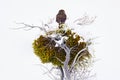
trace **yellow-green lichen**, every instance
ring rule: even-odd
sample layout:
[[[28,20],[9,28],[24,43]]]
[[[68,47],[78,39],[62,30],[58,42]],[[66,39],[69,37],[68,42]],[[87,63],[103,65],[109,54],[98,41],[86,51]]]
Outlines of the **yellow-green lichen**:
[[[66,54],[64,50],[63,49],[59,47],[55,47],[56,44],[55,43],[52,39],[51,41],[51,38],[41,35],[38,39],[34,40],[33,45],[33,47],[35,55],[37,55],[40,59],[42,62],[43,63],[53,63],[51,64],[56,65],[58,66],[63,65],[60,61],[64,61],[65,59]],[[69,64],[70,66],[73,61],[77,53],[81,50],[86,47],[86,42],[79,42],[80,39],[82,39],[81,36],[77,35],[70,30],[66,30],[68,31],[65,31],[64,36],[68,37],[68,39],[66,41],[66,45],[70,48],[72,48],[70,55],[70,59]],[[90,58],[91,58],[91,54],[86,50],[85,55],[80,57],[79,61],[81,61],[85,59],[85,57]]]

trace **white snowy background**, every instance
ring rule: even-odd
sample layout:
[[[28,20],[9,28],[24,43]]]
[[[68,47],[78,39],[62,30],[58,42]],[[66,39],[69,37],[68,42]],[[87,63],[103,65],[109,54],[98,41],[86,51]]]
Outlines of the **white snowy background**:
[[[85,30],[84,34],[92,35],[92,37],[100,36],[99,39],[94,40],[99,43],[94,46],[96,59],[100,59],[95,63],[94,68],[95,70],[97,75],[96,76],[97,80],[120,80],[120,48],[120,21],[120,1],[118,0],[0,0],[0,80],[50,80],[49,76],[44,74],[45,70],[40,64],[41,64],[39,58],[34,55],[32,45],[33,40],[37,38],[41,32],[37,29],[35,29],[28,31],[22,30],[24,29],[18,30],[13,30],[10,28],[15,28],[20,26],[15,24],[15,22],[24,22],[29,24],[40,25],[41,25],[41,21],[46,21],[50,18],[51,18],[55,17],[59,9],[63,9],[65,10],[68,17],[68,23],[71,22],[80,17],[85,13],[86,13],[91,16],[97,16],[97,18],[93,24],[85,26],[79,28],[75,27],[78,31]],[[49,66],[51,65],[46,65]]]

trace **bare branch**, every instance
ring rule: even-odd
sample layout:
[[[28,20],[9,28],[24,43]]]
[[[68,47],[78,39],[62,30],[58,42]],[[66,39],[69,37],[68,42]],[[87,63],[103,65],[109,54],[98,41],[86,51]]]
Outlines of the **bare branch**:
[[[42,27],[38,26],[31,25],[23,23],[15,23],[18,24],[23,25],[23,27],[15,28],[10,28],[15,30],[22,29],[23,29],[27,31],[33,29],[33,28],[37,28],[40,29],[40,30],[45,32],[46,33],[47,33],[47,29],[46,31],[45,26],[49,26],[47,24],[43,24],[42,22]]]
[[[50,36],[51,40],[54,40],[57,45],[63,49],[64,49],[64,50],[66,53],[66,58],[64,62],[60,60],[60,59],[56,57],[58,61],[59,59],[59,61],[65,65],[63,65],[64,73],[64,77],[65,75],[64,79],[67,80],[73,79],[72,78],[71,74],[72,76],[73,74],[74,78],[73,80],[80,79],[80,76],[82,80],[84,78],[85,80],[85,74],[86,76],[89,75],[86,71],[86,69],[84,68],[83,67],[85,66],[81,67],[82,68],[84,69],[83,70],[79,71],[76,70],[75,72],[75,67],[73,67],[77,64],[77,60],[82,56],[86,54],[85,53],[84,51],[88,49],[88,46],[91,45],[87,43],[91,41],[92,40],[89,40],[86,42],[87,44],[85,48],[79,51],[75,57],[73,62],[70,68],[69,69],[68,63],[70,59],[70,51],[76,47],[77,45],[71,48],[67,47],[65,43],[64,42],[64,38],[63,41],[62,40],[61,45],[58,41],[62,39],[62,37],[59,37],[59,40],[54,39],[57,37],[54,37]],[[79,67],[80,69],[80,65]]]
[[[63,64],[65,63],[63,61],[56,57],[55,58]]]
[[[54,20],[54,18],[50,18],[48,22],[46,23],[51,24],[52,24]]]
[[[81,56],[80,54],[88,48],[86,46],[85,48],[79,51],[75,57],[73,62],[69,71],[71,72],[73,68],[75,65],[77,59],[79,55],[80,55],[81,58],[82,54]]]
[[[96,17],[97,16],[91,17],[90,17],[86,14],[84,14],[84,16],[75,20],[74,23],[77,23],[77,25],[87,25],[91,24],[95,21]]]
[[[56,42],[55,37],[51,37],[51,39],[55,41],[57,45],[63,49],[64,49],[64,50],[66,53],[66,58],[64,62],[64,66],[63,66],[66,77],[65,76],[66,80],[70,80],[70,75],[68,65],[70,58],[70,47],[69,49],[65,43],[64,39],[61,37],[60,36],[60,41],[62,39],[61,45],[57,40]],[[57,59],[60,61],[62,60]],[[57,37],[57,36],[56,35],[56,37]],[[62,63],[63,63],[63,62],[62,61]]]
[[[72,47],[71,46],[70,50],[71,52],[71,50],[76,48],[78,46],[76,45]]]
[[[52,70],[57,68],[53,67],[49,70],[47,67],[46,67],[40,64],[38,65],[40,65],[48,71],[42,74],[45,74],[50,73],[48,75],[52,80],[56,80],[56,77],[53,75]]]

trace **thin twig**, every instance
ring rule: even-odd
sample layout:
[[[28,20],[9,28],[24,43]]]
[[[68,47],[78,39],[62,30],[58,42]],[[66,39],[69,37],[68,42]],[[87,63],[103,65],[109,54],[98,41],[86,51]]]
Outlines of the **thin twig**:
[[[63,64],[65,63],[63,61],[56,57],[55,58]]]

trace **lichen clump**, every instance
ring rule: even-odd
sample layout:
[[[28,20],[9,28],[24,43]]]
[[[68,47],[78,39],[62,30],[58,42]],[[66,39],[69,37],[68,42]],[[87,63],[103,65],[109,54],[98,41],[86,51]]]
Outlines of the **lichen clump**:
[[[60,62],[60,60],[64,62],[65,60],[66,53],[65,53],[64,49],[60,48],[62,47],[56,46],[56,44],[54,40],[53,40],[49,37],[45,35],[40,35],[40,37],[38,39],[34,40],[33,45],[33,47],[35,55],[37,55],[40,59],[42,63],[52,63],[54,65],[60,66],[64,65]],[[74,33],[70,30],[62,31],[58,29],[57,31],[56,29],[56,34],[60,34],[65,37],[67,37],[67,39],[65,39],[65,43],[67,46],[67,47],[71,48],[70,57],[70,58],[69,64],[70,66],[73,61],[75,57],[78,52],[86,47],[86,42],[84,42],[83,38],[80,36]],[[82,56],[79,59],[79,61],[82,61],[87,58],[91,58],[91,55],[88,50],[84,50],[86,51],[82,52],[86,54]],[[79,54],[78,58],[80,56]]]

